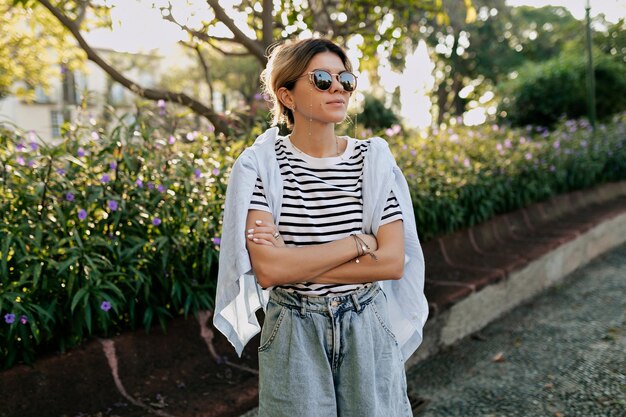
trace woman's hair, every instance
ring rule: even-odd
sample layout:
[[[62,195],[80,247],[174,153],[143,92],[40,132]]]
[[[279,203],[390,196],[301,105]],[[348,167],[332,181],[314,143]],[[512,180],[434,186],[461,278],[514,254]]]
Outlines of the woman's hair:
[[[319,53],[326,52],[335,53],[341,60],[347,70],[352,72],[352,66],[344,50],[330,40],[322,38],[316,38],[275,44],[269,48],[268,62],[266,68],[260,73],[264,92],[272,104],[271,113],[273,117],[272,125],[284,123],[291,129],[295,120],[291,109],[284,106],[277,96],[278,90],[282,87],[292,90],[298,77],[303,74],[313,57]]]

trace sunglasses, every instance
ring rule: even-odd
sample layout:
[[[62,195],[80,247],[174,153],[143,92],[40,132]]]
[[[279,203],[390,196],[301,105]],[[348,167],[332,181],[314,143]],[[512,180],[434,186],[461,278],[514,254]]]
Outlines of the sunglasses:
[[[311,83],[320,91],[326,91],[330,89],[333,81],[333,76],[336,78],[346,92],[351,92],[355,91],[357,84],[357,76],[348,71],[343,71],[337,74],[332,74],[326,70],[316,69],[297,78],[308,76]]]

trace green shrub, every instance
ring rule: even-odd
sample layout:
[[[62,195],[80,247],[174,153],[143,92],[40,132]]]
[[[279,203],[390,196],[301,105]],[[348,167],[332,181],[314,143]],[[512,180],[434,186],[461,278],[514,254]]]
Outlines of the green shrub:
[[[595,136],[587,121],[570,120],[560,124],[552,131],[539,127],[528,127],[524,129],[507,129],[502,127],[485,125],[468,128],[464,127],[435,132],[430,136],[392,137],[392,147],[399,166],[403,168],[411,189],[418,230],[424,240],[484,221],[498,214],[508,212],[557,194],[588,187],[599,183],[626,179],[626,113],[615,116],[611,123],[600,125]]]
[[[374,130],[379,130],[389,128],[395,125],[399,124],[399,119],[392,110],[386,107],[381,100],[371,95],[366,95],[364,100],[363,111],[358,116],[358,122],[366,128]]]
[[[232,155],[241,145],[225,146],[212,134],[204,135],[194,132],[176,137],[154,129],[154,118],[142,117],[133,122],[120,124],[108,134],[93,127],[73,127],[58,146],[44,146],[33,134],[7,129],[0,131],[0,304],[0,359],[6,368],[16,361],[32,362],[38,349],[64,349],[77,345],[91,335],[104,336],[142,325],[148,328],[158,321],[163,327],[169,317],[212,308],[220,230],[220,220],[226,177],[232,163]]]
[[[498,110],[506,112],[505,119],[514,126],[535,125],[552,127],[560,118],[574,119],[584,117],[588,114],[587,101],[586,66],[585,56],[563,55],[540,64],[530,63],[519,69],[517,78],[508,82],[501,86],[501,94],[504,98]],[[599,55],[594,58],[596,97],[596,111],[599,120],[608,120],[612,115],[626,110],[626,71],[624,71],[623,64],[606,55]]]

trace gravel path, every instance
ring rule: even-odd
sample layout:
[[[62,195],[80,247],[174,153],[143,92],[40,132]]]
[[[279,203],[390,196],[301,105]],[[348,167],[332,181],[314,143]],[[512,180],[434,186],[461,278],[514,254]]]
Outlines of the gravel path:
[[[410,396],[425,399],[427,404],[416,413],[416,417],[511,417],[515,416],[594,417],[626,416],[626,245],[622,245],[573,273],[562,282],[492,323],[478,333],[410,369],[408,373],[408,385]]]

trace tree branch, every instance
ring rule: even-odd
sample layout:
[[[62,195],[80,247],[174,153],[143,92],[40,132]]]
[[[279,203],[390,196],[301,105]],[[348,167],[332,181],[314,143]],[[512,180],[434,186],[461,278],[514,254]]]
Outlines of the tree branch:
[[[218,114],[202,103],[193,99],[184,93],[173,92],[165,90],[160,90],[140,87],[142,86],[126,77],[102,59],[99,55],[86,41],[81,34],[76,24],[52,5],[48,0],[36,0],[52,13],[59,22],[66,28],[67,28],[77,41],[80,47],[85,51],[88,59],[96,64],[103,70],[113,79],[136,94],[144,98],[152,100],[163,100],[178,103],[189,108],[198,114],[208,119],[214,125],[216,132],[226,133],[229,131],[229,127],[224,117]]]
[[[262,11],[262,41],[265,51],[272,44],[274,40],[273,35],[273,0],[263,0]]]
[[[180,43],[184,46],[194,50],[201,66],[204,74],[205,80],[209,89],[209,95],[211,104],[212,103],[213,97],[213,84],[211,79],[209,66],[203,54],[199,45],[197,44],[194,45],[188,42],[180,41]]]
[[[249,56],[252,54],[249,52],[235,52],[227,51],[216,45],[212,42],[207,42],[208,46],[209,45],[222,54],[226,56],[233,56],[238,57]]]
[[[248,37],[239,29],[235,23],[219,4],[218,0],[206,0],[209,5],[213,8],[216,18],[227,26],[227,27],[233,34],[235,39],[256,57],[260,61],[263,66],[267,63],[267,59],[265,55],[265,50],[259,42]]]

